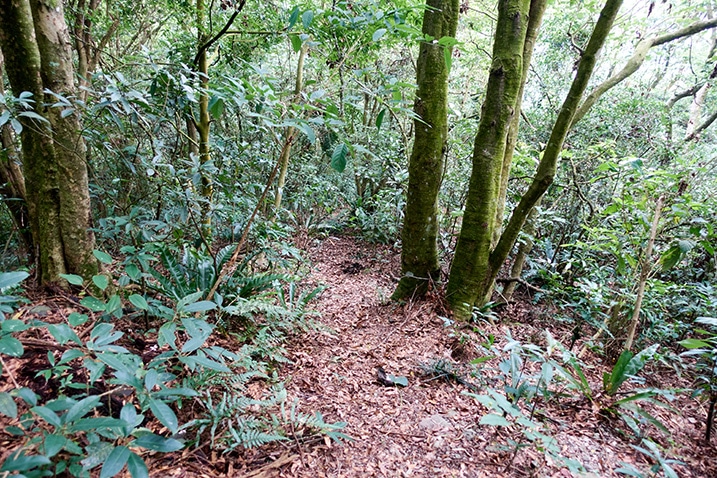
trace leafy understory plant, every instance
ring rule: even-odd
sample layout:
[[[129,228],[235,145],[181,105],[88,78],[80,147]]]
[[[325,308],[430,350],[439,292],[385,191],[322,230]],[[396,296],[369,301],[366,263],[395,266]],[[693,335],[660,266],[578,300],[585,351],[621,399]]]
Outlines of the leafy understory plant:
[[[697,357],[694,395],[704,399],[709,403],[706,423],[705,442],[710,443],[717,399],[717,318],[711,317],[698,317],[695,322],[706,325],[710,330],[696,328],[695,333],[700,334],[701,338],[690,338],[682,340],[678,343],[688,350],[680,355],[684,357]]]
[[[619,390],[628,379],[633,378],[642,370],[648,361],[654,357],[660,344],[655,344],[634,355],[629,350],[623,351],[610,373],[605,372],[603,376],[603,391],[605,395],[612,398],[612,402],[602,408],[605,412],[619,416],[638,437],[643,436],[640,426],[643,422],[651,424],[664,433],[669,435],[669,430],[642,406],[643,403],[648,403],[671,410],[673,410],[671,406],[660,398],[672,401],[674,396],[672,391],[655,388],[639,389],[629,393],[623,398],[615,400],[614,396],[618,394]]]
[[[678,460],[664,458],[657,445],[653,441],[646,439],[642,440],[643,447],[631,445],[635,450],[641,453],[654,462],[646,473],[641,471],[626,463],[622,463],[622,467],[616,469],[615,472],[628,476],[643,478],[655,477],[661,474],[666,478],[679,478],[672,465],[684,465],[685,463]]]

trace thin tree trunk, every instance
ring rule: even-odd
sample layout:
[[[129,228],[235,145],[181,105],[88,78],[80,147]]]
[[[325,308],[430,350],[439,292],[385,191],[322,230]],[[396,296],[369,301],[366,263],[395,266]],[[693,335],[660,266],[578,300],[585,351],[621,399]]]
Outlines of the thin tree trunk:
[[[685,37],[690,36],[705,30],[717,27],[717,18],[704,21],[699,21],[677,31],[644,39],[638,43],[632,56],[627,62],[625,66],[617,73],[613,75],[596,87],[589,93],[582,104],[573,117],[572,124],[573,125],[582,119],[587,112],[597,101],[603,94],[633,74],[642,66],[649,50],[654,47],[680,39]]]
[[[515,113],[508,132],[505,151],[502,166],[498,205],[496,212],[496,226],[493,236],[493,248],[501,235],[507,196],[508,182],[515,149],[517,143],[523,96],[535,43],[539,32],[545,10],[547,6],[547,0],[531,0],[528,24],[523,52],[523,68],[520,87],[515,108]],[[510,283],[510,287],[515,287],[515,283]]]
[[[197,12],[198,46],[199,50],[197,58],[198,74],[200,83],[199,102],[199,121],[195,124],[198,133],[199,171],[201,179],[200,191],[201,203],[201,220],[202,234],[207,241],[211,241],[211,212],[213,196],[213,181],[208,169],[211,159],[209,138],[211,124],[208,104],[209,100],[208,83],[209,83],[207,49],[203,48],[209,37],[205,30],[204,24],[206,14],[204,0],[197,0],[196,8]]]
[[[6,199],[5,203],[9,210],[13,221],[25,247],[29,254],[33,254],[33,244],[26,201],[25,180],[22,172],[18,144],[8,122],[0,128],[0,194]],[[3,64],[3,58],[0,51],[0,78],[2,78]],[[3,84],[0,80],[0,94],[5,94]]]
[[[293,140],[296,133],[296,128],[292,126],[287,128],[285,135],[285,143],[282,149],[282,154],[280,158],[280,167],[274,204],[274,214],[277,214],[281,205],[283,194],[283,190],[285,186]],[[297,65],[296,77],[293,102],[298,102],[303,86],[303,73],[305,57],[307,53],[308,47],[305,42],[300,49]]]
[[[526,260],[533,248],[534,244],[533,236],[535,234],[538,216],[538,208],[540,201],[538,201],[529,215],[523,228],[523,232],[525,236],[524,240],[519,244],[517,252],[510,271],[510,278],[515,279],[507,283],[502,293],[503,298],[506,303],[510,303],[516,287],[521,276]]]
[[[641,266],[641,272],[639,280],[636,301],[628,331],[628,333],[624,347],[624,350],[629,350],[632,346],[639,321],[639,318],[646,285],[651,269],[651,256],[657,232],[664,199],[661,195],[657,200],[649,237],[644,257]]]
[[[457,319],[466,320],[470,318],[473,307],[486,292],[492,282],[489,260],[496,221],[502,169],[508,131],[516,113],[517,98],[523,73],[523,54],[528,22],[529,0],[500,0],[498,18],[493,50],[493,59],[480,121],[473,149],[473,165],[464,215],[447,288],[447,298]]]
[[[402,276],[392,298],[399,299],[426,292],[430,283],[441,278],[437,247],[438,225],[438,195],[442,179],[447,131],[447,83],[449,72],[445,57],[452,54],[452,48],[433,42],[423,41],[420,46],[417,68],[417,91],[413,109],[417,118],[414,122],[415,137],[409,164],[409,181],[405,217],[402,232]],[[427,0],[423,20],[422,33],[438,40],[444,37],[455,38],[459,13],[459,0]]]

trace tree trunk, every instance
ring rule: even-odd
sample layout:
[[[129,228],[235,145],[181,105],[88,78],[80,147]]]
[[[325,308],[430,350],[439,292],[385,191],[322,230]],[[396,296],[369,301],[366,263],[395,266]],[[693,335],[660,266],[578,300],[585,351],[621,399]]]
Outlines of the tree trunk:
[[[495,128],[503,122],[499,112],[486,109],[489,102],[497,103],[497,99],[488,92],[474,152],[474,165],[464,219],[448,286],[448,300],[453,308],[456,318],[465,320],[470,318],[472,306],[485,304],[489,299],[488,295],[499,270],[515,243],[528,215],[553,181],[559,156],[573,118],[593,71],[599,52],[608,34],[623,0],[607,0],[580,61],[577,73],[553,127],[550,138],[533,181],[512,213],[509,222],[493,250],[490,249],[495,217],[497,194],[498,169],[503,163],[495,164],[501,156],[492,151],[494,162],[489,161],[492,143],[478,142],[485,122],[487,128]],[[495,44],[501,43],[504,49],[509,42],[501,35],[500,15]],[[501,56],[494,51],[494,62]],[[503,87],[502,92],[506,95],[507,89]]]
[[[201,220],[202,234],[207,241],[211,241],[211,208],[213,196],[213,183],[212,178],[207,169],[211,159],[209,139],[211,125],[208,105],[209,101],[208,82],[209,83],[207,50],[204,46],[209,38],[204,28],[205,16],[205,9],[204,0],[197,0],[197,5],[198,51],[198,72],[200,84],[199,103],[199,120],[196,124],[199,139],[198,143],[199,155],[199,166],[201,181],[200,189],[201,203]]]
[[[21,160],[13,132],[9,123],[0,127],[0,196],[3,196],[16,228],[29,255],[33,253],[33,245],[29,222],[29,218],[26,200],[25,181],[21,166]],[[3,58],[0,51],[0,78],[2,78],[3,64]],[[0,81],[0,94],[5,94],[2,81]]]
[[[494,231],[492,244],[493,248],[501,236],[507,193],[508,180],[518,136],[523,95],[534,48],[547,4],[547,0],[532,0],[530,5],[528,25],[523,50],[523,64],[520,88],[518,93],[514,115],[508,133],[502,166],[498,205],[496,212],[496,227]],[[509,286],[515,287],[514,281]]]
[[[21,137],[28,209],[38,265],[38,276],[42,285],[61,281],[59,274],[70,272],[88,276],[97,271],[97,264],[92,255],[94,237],[89,228],[89,195],[83,142],[78,118],[74,114],[62,119],[59,110],[52,111],[45,107],[44,88],[71,97],[74,91],[67,30],[64,20],[61,4],[51,6],[37,0],[0,0],[0,47],[6,59],[6,70],[14,93],[30,92],[34,101],[34,112],[46,119],[42,121],[23,116],[18,118],[23,127]]]
[[[286,129],[284,146],[282,149],[280,160],[280,167],[274,204],[274,215],[278,214],[279,209],[281,205],[288,169],[292,145],[296,134],[296,128],[291,126]],[[305,58],[309,47],[304,43],[300,50],[298,59],[294,93],[294,101],[298,103],[303,86],[303,71]]]
[[[414,111],[418,118],[414,123],[415,138],[409,165],[409,181],[406,210],[402,234],[402,277],[392,297],[398,299],[424,293],[431,281],[440,279],[437,245],[438,225],[438,195],[441,183],[444,160],[444,151],[447,133],[447,81],[449,72],[446,62],[446,56],[451,54],[453,48],[436,43],[423,41],[420,46],[417,68],[417,95],[414,105]],[[424,35],[429,35],[437,40],[446,37],[455,38],[459,11],[459,0],[427,0],[422,29]]]
[[[475,139],[473,155],[473,166],[462,224],[447,288],[447,299],[458,319],[470,319],[472,309],[492,283],[489,259],[496,221],[502,169],[508,131],[515,115],[523,68],[523,53],[528,22],[529,0],[500,0],[492,63],[478,131]]]
[[[47,108],[48,118],[52,127],[55,146],[55,160],[58,172],[60,208],[59,215],[59,223],[65,258],[68,270],[87,278],[97,273],[98,267],[92,252],[95,247],[94,234],[91,229],[91,214],[85,144],[82,134],[82,126],[77,112],[62,116],[63,110],[59,108]],[[37,42],[42,62],[41,77],[45,88],[66,98],[71,98],[75,96],[74,74],[71,43],[61,4],[48,0],[31,0]],[[54,102],[53,96],[47,95],[47,102]]]

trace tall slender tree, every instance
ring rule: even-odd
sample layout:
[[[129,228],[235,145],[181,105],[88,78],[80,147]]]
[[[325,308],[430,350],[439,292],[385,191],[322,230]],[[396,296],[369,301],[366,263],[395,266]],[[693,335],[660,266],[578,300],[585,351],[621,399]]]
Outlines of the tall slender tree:
[[[21,116],[19,120],[23,128],[21,134],[23,164],[31,229],[37,254],[38,275],[42,284],[61,281],[59,274],[74,273],[88,276],[97,272],[97,263],[93,256],[94,236],[90,227],[90,204],[84,142],[81,136],[81,127],[77,113],[65,114],[59,109],[46,106],[57,101],[53,94],[71,98],[75,92],[70,42],[61,3],[38,0],[0,0],[0,46],[6,61],[6,70],[13,93],[30,92],[33,100],[35,117]]]
[[[455,38],[459,13],[459,0],[427,0],[423,20],[422,32],[428,39],[421,42],[417,66],[417,81],[418,87],[414,107],[417,118],[414,125],[415,138],[409,165],[409,184],[405,218],[402,233],[402,277],[393,295],[397,299],[426,291],[430,282],[439,278],[440,268],[437,249],[438,219],[438,193],[441,185],[447,129],[447,83],[449,71],[446,58],[450,58],[452,42],[439,42],[443,38]]]

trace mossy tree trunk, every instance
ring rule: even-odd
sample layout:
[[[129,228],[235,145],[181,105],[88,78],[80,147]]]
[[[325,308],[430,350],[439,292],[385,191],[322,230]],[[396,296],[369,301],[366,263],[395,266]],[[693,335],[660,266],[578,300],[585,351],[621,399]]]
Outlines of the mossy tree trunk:
[[[515,112],[507,134],[505,150],[502,165],[498,204],[496,212],[496,227],[493,234],[493,246],[498,242],[501,233],[507,196],[508,182],[514,153],[517,142],[520,122],[523,95],[534,48],[542,22],[544,13],[547,6],[547,0],[531,0],[528,23],[523,50],[523,65],[521,77],[521,82],[516,102]]]
[[[474,165],[464,219],[448,286],[447,297],[458,319],[470,319],[472,307],[486,303],[499,269],[510,253],[529,214],[553,181],[559,156],[576,112],[595,66],[598,54],[608,35],[623,0],[607,0],[581,58],[576,75],[554,125],[547,145],[533,181],[512,213],[509,221],[494,249],[490,249],[493,230],[496,226],[495,213],[499,175],[497,169],[502,166],[498,159],[504,157],[491,148],[496,142],[480,141],[483,124],[488,123],[490,129],[502,124],[501,110],[486,110],[486,105],[498,101],[488,93],[474,151]],[[502,38],[500,16],[495,42],[505,48],[510,37]],[[485,140],[493,140],[495,135],[487,134]],[[494,62],[501,57],[494,50]],[[504,96],[508,88],[501,90]],[[492,155],[494,162],[488,161]]]
[[[16,95],[25,90],[33,94],[34,112],[43,117],[45,122],[23,116],[19,118],[23,128],[21,135],[23,166],[26,182],[27,201],[38,266],[38,276],[43,285],[61,281],[59,273],[76,273],[86,277],[97,272],[97,263],[92,254],[94,247],[94,236],[90,229],[90,209],[87,170],[84,158],[84,147],[79,119],[74,113],[62,119],[61,110],[46,107],[44,88],[68,98],[74,95],[73,75],[69,38],[61,4],[51,4],[38,0],[0,0],[0,45],[6,60],[6,70],[11,87]],[[56,102],[51,96],[48,101]]]
[[[508,131],[516,113],[516,107],[523,69],[523,54],[528,22],[529,0],[500,0],[498,17],[493,50],[493,57],[480,122],[474,144],[473,165],[462,225],[447,287],[447,299],[457,318],[469,319],[473,306],[491,285],[490,256],[494,230],[499,226],[496,219],[502,171]]]
[[[414,111],[418,118],[414,123],[415,138],[409,165],[409,183],[405,218],[402,233],[402,277],[393,295],[393,299],[398,299],[424,293],[431,281],[439,279],[440,273],[437,246],[438,224],[438,195],[442,178],[445,145],[447,133],[447,83],[449,72],[445,56],[451,54],[451,47],[424,41],[420,46],[417,68],[417,95],[414,105]],[[446,37],[455,38],[459,11],[459,0],[427,0],[422,29],[424,35],[429,35],[437,40]]]

